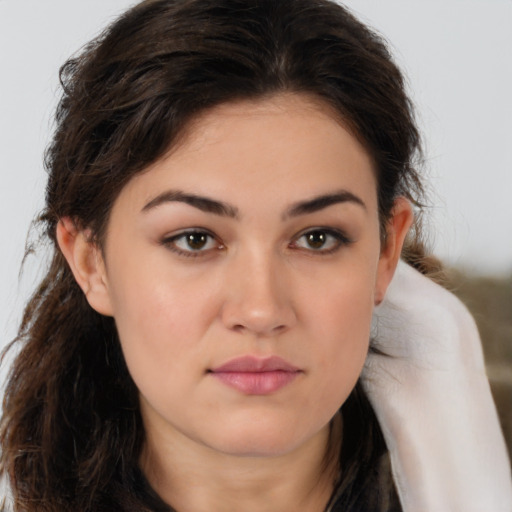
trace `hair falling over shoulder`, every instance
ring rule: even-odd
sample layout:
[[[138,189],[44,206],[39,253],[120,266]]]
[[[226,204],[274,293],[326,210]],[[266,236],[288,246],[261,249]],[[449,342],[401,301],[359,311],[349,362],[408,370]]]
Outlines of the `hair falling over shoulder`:
[[[80,227],[89,229],[93,240],[101,247],[111,207],[121,189],[132,177],[165,154],[197,114],[224,102],[258,98],[286,91],[308,94],[328,104],[365,146],[375,162],[380,219],[384,230],[395,198],[402,194],[420,210],[423,203],[423,188],[416,168],[421,156],[419,136],[401,72],[396,67],[382,39],[340,5],[328,0],[146,0],[128,11],[61,68],[62,97],[56,113],[56,129],[44,161],[49,174],[45,208],[38,221],[53,248],[53,258],[45,276],[26,307],[19,332],[9,349],[17,352],[6,387],[0,436],[1,446],[0,470],[12,490],[13,509],[17,512],[138,511],[171,510],[150,490],[138,467],[144,436],[136,389],[125,364],[113,319],[98,314],[90,307],[56,244],[56,227],[60,218],[69,217]],[[384,490],[375,488],[374,467],[386,450],[373,413],[359,386],[341,409],[346,426],[340,459],[344,468],[339,487],[347,510],[365,503],[381,503]],[[404,256],[424,272],[428,270],[418,221]]]

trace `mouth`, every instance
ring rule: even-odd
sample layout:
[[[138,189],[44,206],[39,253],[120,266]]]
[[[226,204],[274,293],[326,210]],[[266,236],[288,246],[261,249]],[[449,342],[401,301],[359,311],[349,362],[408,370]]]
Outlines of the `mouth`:
[[[208,370],[208,373],[226,385],[239,391],[247,395],[266,395],[274,393],[288,385],[298,376],[303,373],[300,369],[281,358],[276,356],[265,358],[259,358],[252,356],[243,356],[231,360],[215,368]]]

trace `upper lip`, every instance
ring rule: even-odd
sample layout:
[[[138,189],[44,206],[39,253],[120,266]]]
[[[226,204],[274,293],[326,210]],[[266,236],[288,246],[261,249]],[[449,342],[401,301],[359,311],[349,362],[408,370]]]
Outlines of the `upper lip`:
[[[223,364],[210,370],[211,372],[216,373],[238,372],[242,373],[246,372],[251,373],[279,371],[290,372],[298,372],[300,369],[293,365],[282,358],[277,356],[272,356],[264,358],[252,356],[242,356],[230,360]]]

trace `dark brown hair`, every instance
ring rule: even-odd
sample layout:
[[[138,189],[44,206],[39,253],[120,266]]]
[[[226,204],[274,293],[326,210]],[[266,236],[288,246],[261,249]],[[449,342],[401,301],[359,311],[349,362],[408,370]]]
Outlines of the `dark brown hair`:
[[[61,70],[63,93],[56,115],[56,130],[45,161],[49,174],[45,208],[39,220],[55,251],[49,270],[27,306],[15,345],[20,351],[13,365],[5,394],[1,434],[1,471],[10,479],[16,511],[33,511],[170,510],[152,493],[137,467],[144,436],[139,410],[137,390],[127,371],[113,320],[92,311],[56,244],[56,225],[61,217],[71,217],[80,228],[90,228],[93,238],[101,245],[113,203],[126,182],[160,157],[175,143],[193,117],[216,105],[241,99],[257,99],[283,92],[303,93],[327,103],[366,147],[375,164],[378,187],[378,204],[383,233],[395,198],[402,194],[419,206],[423,191],[414,163],[420,152],[419,138],[403,79],[381,38],[354,18],[346,9],[329,0],[147,0],[128,11],[78,55],[65,63]],[[344,469],[339,485],[339,505],[345,510],[378,502],[384,494],[375,488],[375,467],[385,449],[375,417],[358,385],[342,409],[346,426],[340,455]],[[410,252],[420,262],[421,250]]]

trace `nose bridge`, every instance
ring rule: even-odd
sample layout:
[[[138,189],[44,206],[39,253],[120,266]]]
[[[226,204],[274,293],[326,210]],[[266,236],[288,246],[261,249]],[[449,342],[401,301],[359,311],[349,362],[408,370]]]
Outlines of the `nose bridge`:
[[[246,331],[258,335],[271,335],[287,329],[295,322],[295,316],[289,289],[285,284],[284,266],[278,253],[270,248],[254,244],[249,247],[241,248],[230,263],[226,280],[227,294],[223,309],[223,320],[227,327],[240,331]]]

